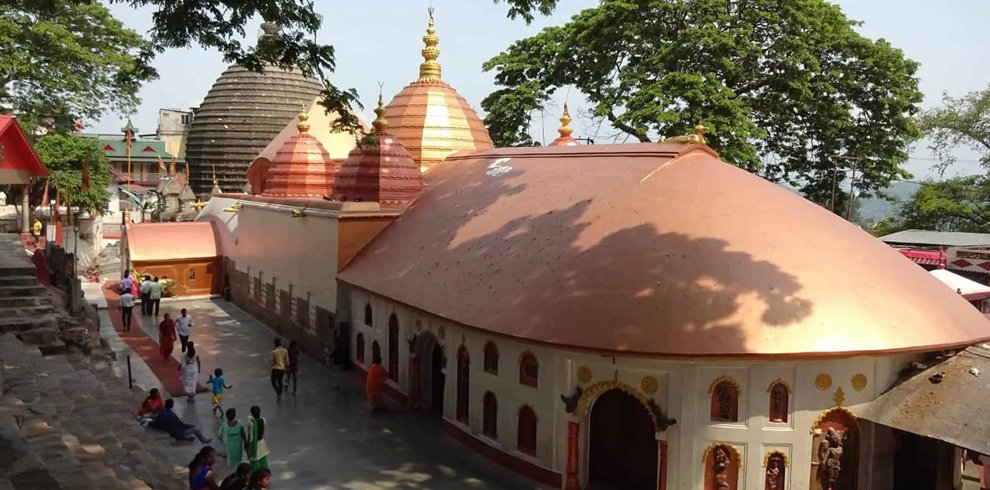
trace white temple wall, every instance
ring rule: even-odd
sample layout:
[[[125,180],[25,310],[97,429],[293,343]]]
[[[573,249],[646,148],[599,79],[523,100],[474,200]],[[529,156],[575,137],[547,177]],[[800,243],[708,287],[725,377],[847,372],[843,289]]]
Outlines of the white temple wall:
[[[812,430],[822,413],[837,406],[847,410],[874,399],[896,380],[897,372],[919,355],[907,354],[816,359],[774,358],[729,360],[690,358],[663,359],[623,356],[550,347],[464,327],[355,288],[350,288],[350,307],[355,319],[351,340],[352,350],[358,331],[365,335],[366,361],[371,362],[371,342],[377,340],[382,348],[383,366],[388,367],[387,319],[394,312],[400,323],[399,383],[388,382],[397,390],[408,395],[408,340],[419,321],[423,331],[444,332],[442,341],[447,358],[443,417],[483,442],[519,458],[562,474],[566,480],[568,448],[567,422],[576,418],[566,412],[560,396],[571,396],[576,386],[588,387],[622,385],[655,402],[676,423],[657,436],[666,440],[669,450],[667,457],[668,487],[672,489],[703,489],[706,449],[716,443],[731,445],[741,456],[738,489],[764,489],[765,477],[764,458],[773,450],[787,455],[785,489],[809,488],[813,448]],[[738,422],[711,422],[709,387],[723,375],[739,385]],[[456,421],[456,349],[462,344],[468,348],[471,358],[469,419],[466,425]],[[538,419],[536,456],[516,452],[517,411],[524,404],[533,408]],[[860,434],[859,488],[870,488],[877,479],[872,473],[872,433],[865,423]],[[790,388],[787,422],[777,423],[769,421],[770,385],[780,379]],[[583,487],[588,479],[590,415],[594,401],[586,413],[576,414],[580,424],[578,475]],[[487,390],[495,394],[498,401],[498,436],[494,439],[482,435],[482,398]],[[519,356],[527,350],[536,355],[540,366],[538,390],[518,383]],[[497,377],[483,370],[483,348],[488,340],[494,341],[501,355]],[[375,316],[372,327],[360,322],[365,304],[370,302]],[[585,379],[579,380],[578,371],[583,368]]]
[[[337,284],[335,278],[337,267],[337,221],[334,214],[308,209],[305,217],[291,218],[291,211],[297,207],[244,201],[238,215],[238,233],[234,249],[228,256],[235,259],[238,271],[247,272],[251,279],[261,276],[263,285],[276,282],[276,296],[279,290],[291,290],[292,297],[309,298],[311,328],[315,324],[314,311],[317,305],[331,312],[336,312]],[[249,283],[254,288],[253,280]]]

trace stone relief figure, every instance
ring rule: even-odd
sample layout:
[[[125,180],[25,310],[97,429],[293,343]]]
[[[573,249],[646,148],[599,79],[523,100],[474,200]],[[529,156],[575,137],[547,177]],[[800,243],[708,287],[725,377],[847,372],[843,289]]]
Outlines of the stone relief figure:
[[[842,440],[842,434],[838,432],[835,428],[828,428],[824,438],[820,443],[818,449],[818,482],[822,490],[839,490],[837,486],[842,470],[841,461],[843,453]]]
[[[721,420],[731,420],[732,387],[727,383],[721,383],[716,388],[716,394],[718,406],[718,415]]]
[[[785,469],[784,456],[778,453],[772,453],[768,458],[765,479],[765,490],[784,490]]]
[[[728,481],[728,467],[730,460],[727,450],[721,446],[715,447],[714,458],[715,490],[729,490],[730,488]]]
[[[771,422],[787,422],[788,399],[787,387],[781,383],[777,383],[771,388],[770,399],[770,409],[769,414]]]

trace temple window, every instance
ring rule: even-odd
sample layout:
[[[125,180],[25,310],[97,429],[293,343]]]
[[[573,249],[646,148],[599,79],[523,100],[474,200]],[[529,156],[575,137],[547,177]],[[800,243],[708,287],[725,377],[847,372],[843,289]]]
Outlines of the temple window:
[[[525,405],[519,410],[518,417],[517,444],[517,448],[520,452],[531,455],[536,455],[536,433],[537,421],[535,413],[531,407]]]
[[[724,376],[715,380],[709,388],[709,393],[711,398],[710,407],[710,420],[714,422],[738,422],[739,388],[738,384],[730,378]]]
[[[364,310],[364,324],[370,327],[373,326],[373,311],[370,303],[366,303]]]
[[[495,395],[490,391],[485,393],[483,400],[483,433],[484,435],[493,439],[497,437],[497,400]]]
[[[499,352],[494,342],[490,341],[485,344],[484,351],[484,368],[485,372],[495,375],[498,375],[499,359]]]
[[[399,324],[396,314],[392,313],[389,318],[388,327],[388,377],[394,381],[398,381],[399,361]]]
[[[470,376],[470,357],[466,347],[461,345],[457,353],[457,383],[456,418],[459,422],[467,424],[469,416],[469,400],[470,392],[469,388]]]
[[[364,364],[365,362],[365,340],[363,334],[359,332],[356,336],[356,340],[355,351],[356,358],[359,363]]]
[[[789,399],[789,387],[782,380],[777,380],[771,384],[768,389],[769,395],[769,418],[770,422],[779,423],[784,423],[788,422]]]
[[[379,344],[377,340],[373,341],[371,346],[372,348],[372,363],[381,365],[382,360],[381,357],[381,352]]]
[[[530,352],[526,351],[520,358],[519,379],[520,384],[530,386],[535,388],[538,387],[539,369],[539,365],[536,356]]]

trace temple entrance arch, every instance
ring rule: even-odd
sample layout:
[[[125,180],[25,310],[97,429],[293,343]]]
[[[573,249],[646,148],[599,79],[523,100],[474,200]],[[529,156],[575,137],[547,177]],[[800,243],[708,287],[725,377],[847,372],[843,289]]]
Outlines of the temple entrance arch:
[[[446,352],[443,346],[432,332],[425,331],[418,334],[411,340],[408,372],[409,378],[409,402],[412,407],[426,409],[442,414],[444,402]]]
[[[590,406],[589,461],[589,486],[633,490],[653,490],[657,489],[658,469],[658,446],[656,438],[656,428],[653,415],[637,397],[619,388],[612,388],[598,396]]]

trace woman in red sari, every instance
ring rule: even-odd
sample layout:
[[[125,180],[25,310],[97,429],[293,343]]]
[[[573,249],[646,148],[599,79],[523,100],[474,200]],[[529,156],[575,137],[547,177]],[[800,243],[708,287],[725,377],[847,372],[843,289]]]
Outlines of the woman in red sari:
[[[381,365],[381,359],[376,357],[369,367],[367,377],[366,384],[367,396],[372,413],[376,412],[382,408],[382,394],[387,376],[387,372]]]
[[[163,321],[159,324],[159,333],[160,353],[164,361],[167,360],[171,357],[177,335],[176,325],[169,313],[165,313]]]

